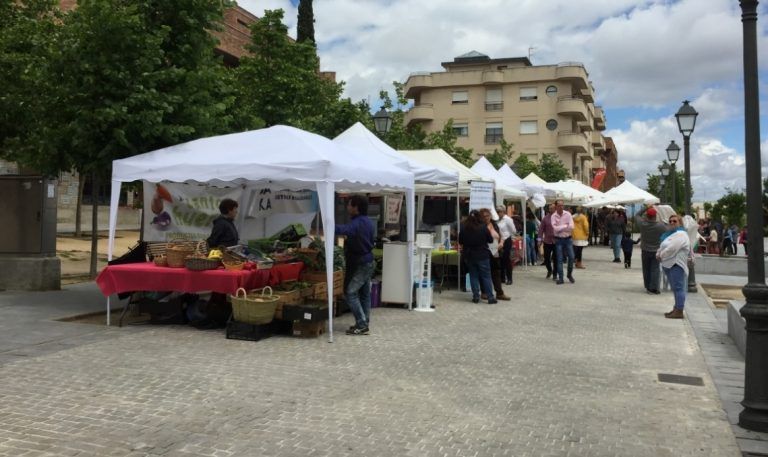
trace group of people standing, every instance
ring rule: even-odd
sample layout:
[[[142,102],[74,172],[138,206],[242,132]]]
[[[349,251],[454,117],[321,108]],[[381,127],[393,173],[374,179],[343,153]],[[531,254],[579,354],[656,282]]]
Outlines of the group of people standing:
[[[699,251],[704,253],[713,254],[726,255],[724,254],[734,255],[738,254],[738,244],[744,245],[744,254],[747,255],[747,227],[745,226],[740,230],[737,224],[732,224],[730,227],[720,221],[708,219],[699,219],[699,238],[701,242],[699,246]]]
[[[459,235],[459,243],[461,247],[462,259],[468,270],[473,303],[479,303],[480,299],[487,299],[488,304],[494,304],[501,300],[507,301],[512,299],[504,293],[502,286],[502,276],[507,284],[512,284],[511,267],[509,257],[511,250],[512,237],[516,232],[514,224],[501,206],[498,213],[502,216],[494,221],[490,209],[486,208],[471,211],[465,221]]]

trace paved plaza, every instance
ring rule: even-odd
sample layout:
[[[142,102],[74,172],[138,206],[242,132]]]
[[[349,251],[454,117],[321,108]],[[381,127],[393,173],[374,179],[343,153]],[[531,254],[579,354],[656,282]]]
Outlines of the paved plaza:
[[[610,456],[740,456],[741,452],[690,322],[662,318],[673,302],[670,294],[648,295],[643,290],[639,263],[629,270],[611,262],[607,248],[592,247],[585,249],[586,270],[576,270],[576,284],[557,285],[545,279],[543,266],[515,270],[515,286],[506,286],[514,300],[493,305],[470,303],[469,296],[453,289],[435,295],[436,313],[421,313],[392,308],[374,309],[370,336],[347,336],[342,333],[353,321],[349,313],[335,321],[336,341],[277,336],[258,342],[226,340],[222,332],[170,326],[130,326],[121,329],[51,321],[52,317],[103,305],[92,284],[73,286],[62,292],[30,294],[0,293],[0,414],[0,456]],[[659,382],[659,373],[701,377],[703,387]]]

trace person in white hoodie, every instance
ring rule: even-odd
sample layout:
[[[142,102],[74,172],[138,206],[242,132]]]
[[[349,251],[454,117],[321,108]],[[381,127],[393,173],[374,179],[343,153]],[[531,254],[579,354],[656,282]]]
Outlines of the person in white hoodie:
[[[665,313],[665,318],[676,319],[683,319],[687,287],[688,261],[692,254],[689,236],[681,224],[681,218],[677,215],[670,215],[669,220],[670,230],[661,235],[661,246],[657,249],[656,257],[662,266],[674,294],[675,303],[672,311]]]

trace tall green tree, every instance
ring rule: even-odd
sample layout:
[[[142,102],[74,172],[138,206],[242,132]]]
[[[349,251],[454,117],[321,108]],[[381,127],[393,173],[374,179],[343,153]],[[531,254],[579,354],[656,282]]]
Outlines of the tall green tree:
[[[674,177],[675,181],[675,201],[671,202],[672,196],[672,175],[666,176],[664,188],[660,186],[661,167],[668,166],[667,161],[665,160],[657,166],[657,174],[647,174],[647,191],[658,197],[663,203],[668,204],[673,207],[678,214],[682,214],[685,207],[685,188],[684,173],[677,169]]]
[[[79,7],[55,19],[50,48],[40,70],[37,96],[44,111],[37,112],[27,130],[7,147],[7,153],[20,163],[33,166],[44,173],[54,175],[63,170],[77,170],[82,178],[89,177],[94,190],[106,180],[113,160],[201,137],[230,130],[228,110],[233,98],[228,95],[222,68],[214,58],[214,42],[206,31],[215,28],[223,16],[223,2],[164,0],[90,0],[78,2]],[[93,199],[91,274],[96,274],[98,200]]]
[[[570,175],[569,171],[557,155],[553,153],[544,154],[541,159],[539,165],[539,176],[547,182],[555,182],[568,179]]]
[[[314,131],[330,107],[338,103],[343,86],[321,76],[318,72],[318,59],[313,46],[305,42],[295,42],[288,37],[287,28],[282,22],[283,10],[265,11],[264,16],[251,25],[252,40],[248,48],[252,55],[242,58],[240,66],[234,71],[238,98],[238,129],[244,130],[280,124],[289,125]]]
[[[732,189],[726,188],[726,194],[716,201],[712,208],[711,217],[714,220],[721,220],[729,225],[734,224],[741,226],[746,222],[746,195],[742,192],[738,192]]]
[[[499,144],[499,148],[495,148],[493,152],[485,155],[485,158],[497,169],[503,165],[508,163],[514,153],[512,146],[512,144],[507,142],[506,140],[502,138]]]
[[[314,17],[312,0],[300,0],[298,7],[297,28],[297,41],[302,43],[307,42],[316,47],[314,25],[315,21]]]
[[[529,159],[527,155],[521,153],[513,163],[511,167],[514,172],[521,178],[525,178],[527,176],[531,173],[539,174],[540,170],[537,164]]]

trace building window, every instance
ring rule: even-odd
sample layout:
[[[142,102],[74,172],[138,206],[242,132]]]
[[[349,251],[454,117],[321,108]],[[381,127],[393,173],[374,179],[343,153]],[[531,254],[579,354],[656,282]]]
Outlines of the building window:
[[[468,104],[468,91],[455,91],[453,92],[452,93],[452,104]]]
[[[546,123],[546,128],[551,131],[554,131],[558,126],[558,122],[554,119],[549,119]]]
[[[490,122],[486,124],[485,144],[498,144],[503,137],[503,127],[501,122]]]
[[[503,103],[502,98],[503,94],[501,88],[488,88],[486,92],[485,111],[501,111],[503,108]]]
[[[556,95],[558,91],[557,87],[553,85],[549,85],[546,89],[545,91],[548,96],[551,97],[557,96]]]
[[[537,92],[536,87],[521,87],[520,90],[520,101],[533,101],[537,100]]]
[[[538,134],[537,121],[520,121],[520,134]]]
[[[468,135],[468,124],[466,123],[454,123],[452,127],[453,131],[454,134],[458,137],[467,137]]]

